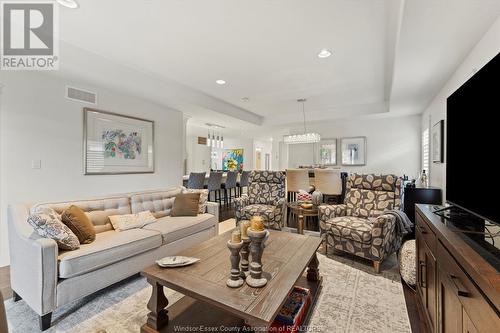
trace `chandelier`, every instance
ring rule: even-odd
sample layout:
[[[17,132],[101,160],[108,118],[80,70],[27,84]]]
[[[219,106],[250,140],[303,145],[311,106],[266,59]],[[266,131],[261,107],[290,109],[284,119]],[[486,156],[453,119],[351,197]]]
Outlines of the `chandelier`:
[[[321,139],[320,134],[312,132],[308,133],[306,129],[305,106],[306,98],[301,98],[303,99],[298,99],[297,102],[302,104],[303,121],[304,127],[304,134],[286,135],[284,137],[284,143],[287,144],[295,144],[312,143],[316,143],[320,141]]]

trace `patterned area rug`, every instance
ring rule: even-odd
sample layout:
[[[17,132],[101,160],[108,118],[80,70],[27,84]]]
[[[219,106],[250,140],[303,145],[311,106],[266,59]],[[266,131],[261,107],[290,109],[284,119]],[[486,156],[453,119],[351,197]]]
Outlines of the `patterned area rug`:
[[[397,269],[395,255],[383,263],[380,274],[374,274],[370,264],[348,255],[325,255],[318,253],[320,272],[323,277],[323,285],[320,297],[314,309],[310,324],[311,332],[347,332],[351,333],[366,332],[411,332],[402,287]],[[152,290],[143,277],[135,276],[59,309],[53,313],[53,327],[45,332],[100,333],[110,333],[139,332],[140,327],[146,320],[147,310],[146,305]],[[23,300],[15,303],[10,299],[5,302],[10,332],[38,332],[38,317]],[[164,289],[171,304],[180,299],[182,295],[172,290]]]

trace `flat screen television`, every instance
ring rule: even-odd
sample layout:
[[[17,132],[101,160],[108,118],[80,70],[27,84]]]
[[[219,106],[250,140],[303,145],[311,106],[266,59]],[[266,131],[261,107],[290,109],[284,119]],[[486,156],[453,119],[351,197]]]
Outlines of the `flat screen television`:
[[[500,155],[500,52],[476,73],[447,99],[446,140],[446,198],[447,202],[479,217],[500,224],[500,196],[493,193],[499,191],[500,169],[498,162]]]

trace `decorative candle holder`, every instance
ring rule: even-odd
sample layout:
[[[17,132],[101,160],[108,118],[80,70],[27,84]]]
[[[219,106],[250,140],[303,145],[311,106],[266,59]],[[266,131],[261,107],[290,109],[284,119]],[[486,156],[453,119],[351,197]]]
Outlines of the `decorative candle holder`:
[[[250,274],[249,269],[249,246],[251,242],[251,238],[243,238],[242,240],[243,244],[240,251],[241,261],[240,260],[241,266],[241,275],[244,279],[245,278]]]
[[[250,275],[247,276],[246,281],[247,284],[252,287],[259,288],[265,286],[267,283],[267,279],[262,276],[262,257],[264,246],[264,242],[270,232],[267,230],[256,231],[250,228],[249,228],[247,232],[251,240],[250,249],[251,256],[250,271]]]
[[[233,243],[230,239],[227,243],[228,248],[231,252],[230,258],[231,264],[230,278],[226,282],[226,286],[233,288],[237,288],[243,285],[244,281],[241,276],[239,267],[240,257],[239,252],[243,245],[243,240],[238,243]]]

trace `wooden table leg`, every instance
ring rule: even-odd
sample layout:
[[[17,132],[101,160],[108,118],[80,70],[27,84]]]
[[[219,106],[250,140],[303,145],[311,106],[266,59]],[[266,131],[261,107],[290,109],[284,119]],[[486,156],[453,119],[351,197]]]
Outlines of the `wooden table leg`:
[[[297,231],[299,234],[303,234],[304,232],[304,216],[300,213],[299,212],[298,219]]]
[[[310,281],[318,281],[320,280],[319,267],[319,261],[315,252],[308,265],[307,275],[307,279]]]
[[[141,327],[141,333],[147,333],[158,332],[162,328],[168,324],[168,317],[166,308],[168,304],[168,301],[165,295],[163,290],[163,286],[153,279],[146,279],[152,286],[152,294],[148,303],[147,307],[150,311],[147,318],[147,323]]]

